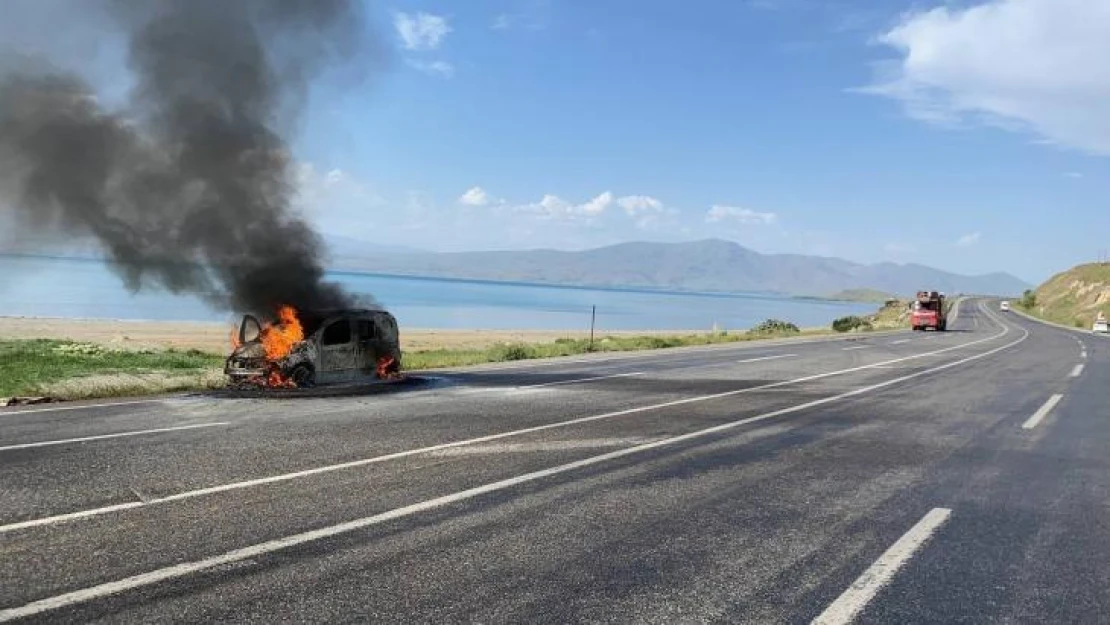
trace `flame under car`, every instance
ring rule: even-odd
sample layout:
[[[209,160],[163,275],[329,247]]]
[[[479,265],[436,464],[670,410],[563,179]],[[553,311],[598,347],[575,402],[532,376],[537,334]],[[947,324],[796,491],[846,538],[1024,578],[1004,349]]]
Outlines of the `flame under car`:
[[[400,370],[401,358],[398,327],[394,316],[384,310],[352,309],[321,311],[294,311],[287,309],[294,316],[298,338],[278,358],[273,355],[273,339],[277,333],[287,333],[290,318],[264,324],[251,314],[243,317],[236,339],[237,345],[226,361],[225,372],[233,386],[250,385],[285,388],[305,388],[317,385],[367,382],[395,377]]]

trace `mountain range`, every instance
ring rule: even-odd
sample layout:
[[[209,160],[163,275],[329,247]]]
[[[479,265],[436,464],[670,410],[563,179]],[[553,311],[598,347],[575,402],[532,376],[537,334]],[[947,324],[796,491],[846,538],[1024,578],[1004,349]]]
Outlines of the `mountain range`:
[[[1001,272],[982,275],[960,275],[917,264],[882,263],[866,265],[835,258],[790,254],[762,254],[729,241],[713,239],[681,243],[632,242],[581,251],[538,250],[434,253],[407,247],[385,247],[329,238],[333,269],[426,276],[605,287],[629,287],[728,292],[772,292],[796,295],[825,296],[849,289],[872,289],[894,294],[910,294],[923,289],[955,293],[1013,295],[1031,286],[1013,275]]]

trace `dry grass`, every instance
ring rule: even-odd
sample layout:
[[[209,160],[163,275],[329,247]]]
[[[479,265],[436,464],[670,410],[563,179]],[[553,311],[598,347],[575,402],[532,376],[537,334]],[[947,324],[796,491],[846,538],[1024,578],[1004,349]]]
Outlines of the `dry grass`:
[[[1078,266],[1054,276],[1035,290],[1036,304],[1032,307],[1025,310],[1029,313],[1060,324],[1089,329],[1099,312],[1110,313],[1110,263],[1094,263]]]
[[[38,389],[40,395],[66,399],[81,399],[169,393],[189,390],[222,388],[227,382],[221,368],[187,374],[151,373],[128,373],[96,374],[69,378],[42,385]]]
[[[194,349],[208,353],[226,355],[230,349],[233,323],[75,319],[0,317],[0,340],[48,339],[92,343],[120,350],[166,349],[187,350]],[[403,327],[401,333],[401,348],[406,351],[445,350],[482,350],[506,343],[521,343],[532,344],[551,343],[559,339],[584,339],[589,337],[589,330],[501,330],[479,329],[428,329]],[[668,336],[694,333],[678,331],[611,331],[599,330],[598,337],[603,334],[619,337],[650,336]]]
[[[881,309],[869,318],[873,328],[880,330],[903,328],[910,326],[911,302],[907,300],[894,299],[887,301]]]

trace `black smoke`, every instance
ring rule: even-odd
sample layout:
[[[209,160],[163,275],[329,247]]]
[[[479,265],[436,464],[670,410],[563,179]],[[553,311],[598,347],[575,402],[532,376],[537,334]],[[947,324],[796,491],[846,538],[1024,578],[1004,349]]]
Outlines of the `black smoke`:
[[[359,0],[89,0],[80,7],[102,10],[126,40],[127,62],[133,84],[126,103],[112,111],[101,105],[96,88],[77,76],[31,55],[9,56],[0,67],[0,210],[10,211],[19,233],[73,238],[93,235],[129,289],[157,288],[198,295],[217,308],[268,313],[283,303],[303,309],[348,306],[353,299],[337,285],[324,280],[324,249],[321,238],[290,205],[295,192],[291,156],[283,136],[294,130],[313,79],[359,52],[364,25]]]

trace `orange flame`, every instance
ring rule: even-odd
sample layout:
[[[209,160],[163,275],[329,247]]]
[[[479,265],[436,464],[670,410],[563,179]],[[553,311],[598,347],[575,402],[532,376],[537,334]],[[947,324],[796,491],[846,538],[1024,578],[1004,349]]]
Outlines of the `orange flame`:
[[[304,339],[303,328],[297,316],[296,310],[290,306],[282,306],[278,311],[278,321],[274,323],[266,323],[262,331],[261,340],[268,361],[273,362],[281,359],[288,355],[296,343]]]
[[[297,388],[296,383],[291,379],[283,375],[277,368],[272,368],[265,381],[265,386],[272,388]]]
[[[392,370],[395,360],[392,356],[383,356],[377,361],[376,373],[379,379],[385,379],[394,377],[394,371]]]

